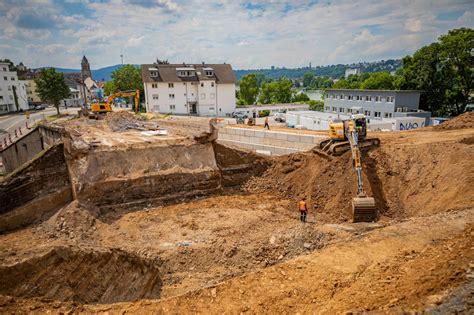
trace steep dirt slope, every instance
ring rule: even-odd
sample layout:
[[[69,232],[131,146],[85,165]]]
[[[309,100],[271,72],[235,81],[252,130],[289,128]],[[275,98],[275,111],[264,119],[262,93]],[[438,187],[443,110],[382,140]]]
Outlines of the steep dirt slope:
[[[364,184],[368,194],[375,197],[382,218],[396,219],[469,207],[474,204],[474,162],[471,158],[474,154],[474,147],[471,142],[466,140],[474,137],[474,129],[469,129],[463,132],[449,131],[446,135],[429,130],[422,132],[409,132],[401,134],[380,135],[382,146],[363,153],[364,175]],[[299,198],[306,197],[319,220],[324,222],[347,221],[351,219],[351,199],[356,193],[356,178],[351,163],[350,151],[339,157],[326,156],[317,152],[307,152],[278,157],[273,165],[262,176],[251,179],[245,186],[246,190],[253,192],[262,192],[271,191],[291,200],[293,206]]]

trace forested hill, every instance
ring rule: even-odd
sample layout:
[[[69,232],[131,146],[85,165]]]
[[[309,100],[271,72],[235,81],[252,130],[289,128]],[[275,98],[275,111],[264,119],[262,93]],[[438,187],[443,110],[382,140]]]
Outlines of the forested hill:
[[[283,76],[292,79],[301,79],[306,72],[311,72],[316,76],[326,76],[334,79],[344,77],[345,71],[348,68],[359,68],[364,72],[394,71],[402,66],[401,59],[391,59],[387,60],[383,60],[374,62],[368,62],[353,64],[343,64],[313,67],[310,69],[309,67],[299,68],[280,68],[264,69],[242,70],[234,70],[238,81],[244,75],[252,73],[259,73],[272,78],[276,79]]]
[[[373,62],[368,62],[353,64],[343,64],[312,67],[310,70],[309,67],[299,68],[281,68],[265,69],[243,70],[234,70],[238,81],[243,76],[250,73],[260,73],[272,78],[277,79],[284,76],[290,79],[302,79],[304,74],[307,72],[313,72],[315,76],[323,76],[330,77],[334,79],[344,77],[345,71],[348,68],[359,68],[364,72],[394,71],[402,66],[401,60],[397,59],[398,60],[389,59],[391,60],[385,60]],[[111,73],[115,70],[119,69],[122,65],[116,65],[98,69],[92,71],[93,78],[99,81],[104,80],[108,81],[111,80]],[[72,69],[56,68],[57,71],[62,72],[80,72],[80,69]],[[138,67],[140,65],[134,65]]]

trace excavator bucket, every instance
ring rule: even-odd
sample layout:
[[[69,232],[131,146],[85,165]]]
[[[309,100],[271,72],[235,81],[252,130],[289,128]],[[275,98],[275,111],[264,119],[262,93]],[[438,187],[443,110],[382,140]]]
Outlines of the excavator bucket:
[[[353,222],[372,222],[376,220],[377,214],[377,208],[375,203],[375,199],[372,197],[355,197],[352,202],[353,214]]]

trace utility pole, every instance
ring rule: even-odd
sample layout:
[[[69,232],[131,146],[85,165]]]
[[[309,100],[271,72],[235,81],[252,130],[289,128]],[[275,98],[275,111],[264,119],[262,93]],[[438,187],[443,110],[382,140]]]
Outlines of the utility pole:
[[[121,61],[122,66],[123,64],[123,54],[121,49],[121,55],[120,53]]]

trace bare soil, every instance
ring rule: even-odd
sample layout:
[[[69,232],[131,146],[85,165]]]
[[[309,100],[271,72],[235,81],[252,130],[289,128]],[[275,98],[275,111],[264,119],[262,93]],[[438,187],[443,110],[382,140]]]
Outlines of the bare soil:
[[[380,219],[377,223],[350,223],[350,201],[356,189],[349,153],[339,157],[329,157],[316,151],[266,159],[270,167],[264,173],[210,196],[194,198],[164,206],[147,206],[131,211],[107,211],[87,203],[74,202],[60,210],[46,221],[0,236],[0,308],[7,313],[53,312],[162,313],[180,314],[185,313],[302,313],[387,312],[400,313],[412,311],[453,312],[469,312],[472,308],[473,259],[474,195],[473,128],[446,130],[426,129],[395,133],[373,133],[381,139],[381,146],[364,153],[364,179],[369,195],[374,196],[379,207]],[[299,222],[296,200],[303,196],[308,198],[310,206],[309,221],[305,224]],[[219,150],[219,159],[226,160],[226,150]],[[166,127],[172,129],[178,122],[173,121]],[[189,140],[191,135],[177,136]]]

